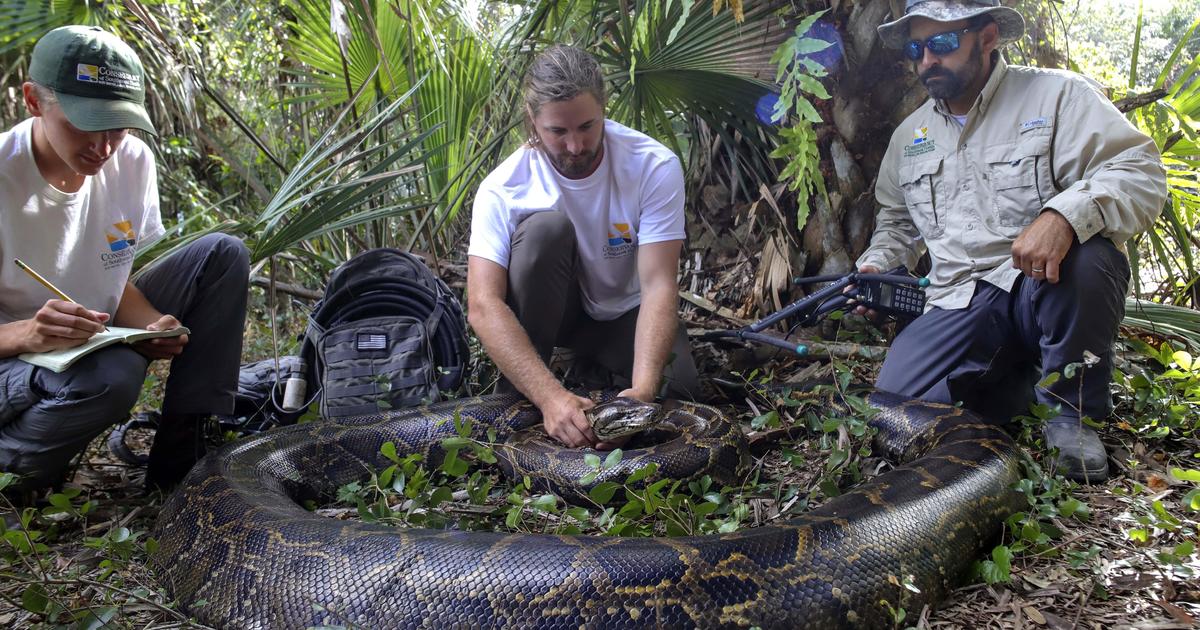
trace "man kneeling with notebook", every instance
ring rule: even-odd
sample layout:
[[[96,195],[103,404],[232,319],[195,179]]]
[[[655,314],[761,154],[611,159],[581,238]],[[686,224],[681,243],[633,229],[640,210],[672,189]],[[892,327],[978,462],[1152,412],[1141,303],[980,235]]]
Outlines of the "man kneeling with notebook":
[[[162,234],[154,157],[147,145],[127,132],[132,128],[156,134],[144,106],[144,71],[132,49],[108,32],[93,27],[71,26],[50,31],[35,46],[22,96],[31,116],[0,136],[0,471],[21,474],[16,490],[23,496],[61,481],[71,459],[108,426],[125,418],[138,397],[150,360],[172,360],[159,428],[151,452],[146,486],[165,489],[179,482],[203,452],[202,425],[211,414],[233,412],[247,297],[248,259],[244,245],[236,238],[215,234],[198,239],[131,282],[130,277],[135,249]],[[60,373],[28,364],[16,355],[79,346],[108,325],[155,330],[175,329],[183,323],[192,334],[113,346],[88,354]],[[18,267],[13,259],[19,259],[71,300],[63,300]]]

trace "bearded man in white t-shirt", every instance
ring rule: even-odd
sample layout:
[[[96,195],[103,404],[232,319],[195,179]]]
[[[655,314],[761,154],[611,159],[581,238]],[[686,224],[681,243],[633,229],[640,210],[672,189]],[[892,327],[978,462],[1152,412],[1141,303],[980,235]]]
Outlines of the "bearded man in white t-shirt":
[[[95,27],[67,26],[48,32],[35,45],[21,96],[31,117],[0,134],[0,471],[21,475],[5,494],[27,503],[38,490],[62,481],[69,463],[97,435],[126,416],[138,398],[150,360],[166,359],[172,362],[162,408],[162,419],[151,450],[147,486],[164,489],[179,481],[205,449],[200,427],[214,414],[231,414],[236,390],[247,294],[248,256],[241,240],[219,233],[199,238],[131,281],[135,250],[165,233],[160,215],[154,155],[129,129],[156,133],[144,106],[145,74],[134,50],[112,34]],[[192,334],[109,347],[89,354],[59,374],[19,360],[18,355],[80,346],[107,325],[166,331],[186,324]],[[13,259],[23,260],[73,301],[61,300],[19,268]]]
[[[469,320],[486,351],[504,375],[496,391],[523,393],[542,413],[548,433],[569,446],[613,447],[597,441],[583,413],[593,403],[566,390],[546,365],[555,346],[568,347],[630,382],[620,395],[650,402],[664,389],[675,398],[699,395],[697,376],[685,330],[678,322],[677,272],[684,237],[684,180],[679,159],[661,143],[604,117],[605,92],[600,65],[587,52],[558,44],[538,55],[524,78],[524,95],[530,140],[485,178],[474,201],[467,284]]]

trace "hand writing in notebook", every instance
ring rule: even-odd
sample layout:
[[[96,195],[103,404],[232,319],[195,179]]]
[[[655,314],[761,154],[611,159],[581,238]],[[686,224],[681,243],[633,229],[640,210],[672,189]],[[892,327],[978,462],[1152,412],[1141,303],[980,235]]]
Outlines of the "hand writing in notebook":
[[[28,329],[26,337],[26,352],[42,352],[59,349],[75,347],[81,345],[94,335],[106,329],[104,325],[109,319],[109,314],[91,310],[77,303],[58,299],[50,299],[36,313],[32,319],[24,320]]]
[[[181,354],[184,347],[188,342],[189,336],[185,334],[175,337],[156,338],[134,343],[133,347],[144,356],[151,359],[171,359]],[[183,325],[174,316],[164,315],[156,321],[146,326],[146,329],[154,331],[175,329]]]

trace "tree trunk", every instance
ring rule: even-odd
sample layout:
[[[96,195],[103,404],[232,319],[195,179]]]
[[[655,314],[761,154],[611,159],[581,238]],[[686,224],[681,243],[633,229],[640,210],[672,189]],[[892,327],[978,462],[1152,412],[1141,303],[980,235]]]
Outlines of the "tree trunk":
[[[904,0],[867,0],[856,3],[833,2],[829,19],[838,26],[840,58],[836,68],[831,68],[833,100],[822,111],[827,123],[818,133],[829,200],[817,199],[803,234],[803,242],[807,255],[805,268],[795,270],[806,275],[846,272],[866,248],[874,228],[874,183],[892,132],[899,123],[926,100],[927,94],[916,80],[898,51],[884,48],[876,30],[876,26],[903,12]]]

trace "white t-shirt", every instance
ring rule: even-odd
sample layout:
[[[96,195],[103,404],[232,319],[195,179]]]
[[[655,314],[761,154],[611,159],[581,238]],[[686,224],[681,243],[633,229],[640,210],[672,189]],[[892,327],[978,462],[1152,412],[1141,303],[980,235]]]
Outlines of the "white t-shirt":
[[[637,274],[636,252],[639,245],[685,239],[683,172],[678,159],[669,149],[646,135],[606,119],[603,158],[595,173],[577,181],[561,176],[541,150],[522,146],[486,177],[475,196],[468,254],[487,259],[508,268],[512,235],[520,222],[534,213],[548,211],[564,212],[575,228],[580,262],[581,302],[586,313],[596,320],[612,320],[640,304],[640,287]]]
[[[0,324],[31,318],[53,294],[12,262],[17,257],[76,301],[93,310],[114,314],[131,271],[134,254],[139,244],[163,235],[153,155],[145,143],[130,134],[97,174],[87,178],[78,193],[64,193],[48,183],[37,169],[32,150],[33,119],[29,118],[0,135]]]

